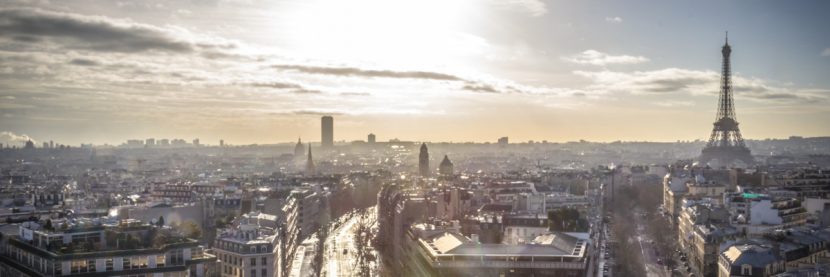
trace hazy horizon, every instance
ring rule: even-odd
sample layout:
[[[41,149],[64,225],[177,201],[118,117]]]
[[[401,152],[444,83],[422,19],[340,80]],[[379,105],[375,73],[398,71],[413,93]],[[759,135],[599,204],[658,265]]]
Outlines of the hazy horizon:
[[[593,3],[528,0],[504,1],[305,0],[257,1],[233,0],[197,1],[118,1],[74,0],[66,1],[7,1],[0,4],[0,144],[29,139],[73,145],[84,143],[119,145],[128,139],[164,138],[199,139],[205,144],[217,144],[220,138],[233,145],[262,144],[320,140],[320,115],[334,115],[334,141],[364,140],[372,132],[383,142],[393,138],[415,141],[494,142],[505,135],[513,142],[541,141],[560,142],[584,140],[596,142],[631,141],[673,142],[708,139],[715,116],[724,32],[729,30],[737,116],[743,136],[748,139],[830,136],[830,34],[827,2],[727,1],[639,3],[608,1]]]

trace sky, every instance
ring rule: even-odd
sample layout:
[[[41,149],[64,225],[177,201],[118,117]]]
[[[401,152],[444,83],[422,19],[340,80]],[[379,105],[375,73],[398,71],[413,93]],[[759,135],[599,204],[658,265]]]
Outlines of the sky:
[[[830,22],[828,1],[554,1],[532,0],[174,0],[122,1],[102,0],[0,1],[0,143],[19,144],[26,140],[119,145],[128,139],[163,138],[200,139],[202,143],[257,144],[320,140],[320,116],[334,115],[336,141],[364,140],[372,132],[382,141],[395,138],[414,141],[487,142],[506,135],[513,141],[676,141],[708,138],[715,118],[723,39],[729,31],[737,118],[744,138],[754,139],[830,135]]]

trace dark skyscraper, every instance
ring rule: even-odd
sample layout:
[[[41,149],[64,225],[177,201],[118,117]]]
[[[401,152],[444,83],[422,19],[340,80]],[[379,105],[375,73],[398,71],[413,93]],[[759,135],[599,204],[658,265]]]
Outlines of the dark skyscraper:
[[[722,50],[723,59],[722,66],[722,73],[717,115],[713,130],[709,140],[702,152],[699,161],[704,164],[717,160],[721,166],[726,166],[737,160],[744,162],[747,166],[754,163],[750,151],[746,146],[738,127],[739,124],[736,119],[732,90],[730,57],[731,49],[727,38]]]
[[[429,177],[430,175],[429,159],[429,155],[427,147],[425,143],[423,143],[420,148],[419,159],[419,172],[422,177]]]
[[[329,116],[323,116],[321,119],[321,127],[322,131],[321,142],[321,146],[325,148],[332,147],[333,145],[333,117]]]

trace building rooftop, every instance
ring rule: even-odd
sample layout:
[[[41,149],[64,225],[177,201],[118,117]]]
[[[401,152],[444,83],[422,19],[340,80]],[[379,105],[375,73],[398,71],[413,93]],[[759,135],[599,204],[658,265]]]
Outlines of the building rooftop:
[[[746,264],[751,265],[754,267],[764,267],[769,264],[776,262],[778,260],[771,248],[751,243],[747,243],[743,244],[737,244],[730,247],[721,254],[732,264],[735,265],[742,265]]]
[[[579,233],[566,233],[556,232],[536,237],[531,243],[519,244],[508,244],[480,243],[462,235],[458,231],[449,229],[436,229],[430,225],[420,224],[413,227],[413,231],[419,237],[422,244],[433,256],[449,255],[458,256],[495,256],[516,257],[520,256],[549,257],[583,257],[587,248],[586,235]]]

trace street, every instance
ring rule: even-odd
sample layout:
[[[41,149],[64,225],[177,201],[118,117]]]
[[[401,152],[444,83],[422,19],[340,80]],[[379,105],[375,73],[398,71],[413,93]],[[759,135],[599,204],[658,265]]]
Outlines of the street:
[[[339,277],[356,276],[358,275],[356,263],[357,259],[356,255],[358,251],[355,245],[354,234],[362,215],[366,216],[369,222],[374,223],[376,215],[376,207],[372,207],[360,214],[353,215],[338,228],[334,230],[326,240],[325,245],[324,268],[324,275],[331,277]]]
[[[639,234],[636,238],[638,241],[642,255],[645,271],[646,269],[647,276],[652,277],[667,277],[671,276],[670,272],[666,269],[667,268],[659,263],[655,248],[652,244],[653,239],[649,238],[645,231],[646,229],[644,223],[643,213],[637,213],[636,217],[637,229]]]

